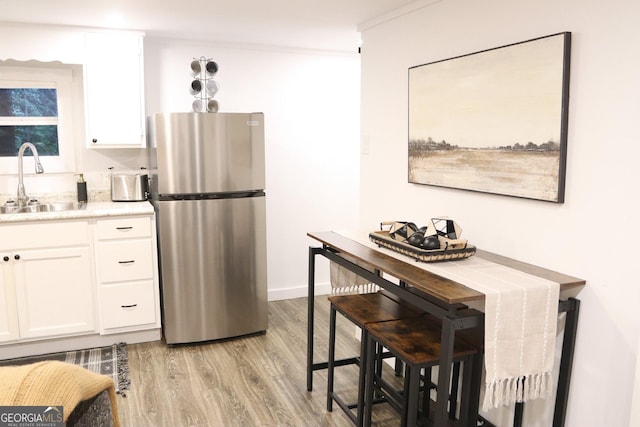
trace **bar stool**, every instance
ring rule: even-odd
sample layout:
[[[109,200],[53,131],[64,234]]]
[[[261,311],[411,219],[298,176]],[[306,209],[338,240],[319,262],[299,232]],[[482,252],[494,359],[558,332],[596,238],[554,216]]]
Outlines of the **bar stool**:
[[[366,341],[364,335],[364,325],[373,322],[383,322],[407,318],[418,318],[422,315],[420,311],[402,304],[396,300],[394,296],[385,294],[382,290],[376,293],[362,294],[355,294],[332,296],[328,298],[330,302],[330,322],[327,395],[327,410],[331,413],[334,400],[357,426],[362,425],[362,417],[364,406],[364,366],[362,362],[366,348]],[[339,312],[357,326],[361,328],[361,339],[360,358],[344,359],[336,362],[335,358],[336,312]],[[358,402],[354,404],[348,404],[334,392],[334,371],[335,367],[354,363],[360,366],[358,393]],[[357,414],[353,415],[352,408],[357,408]],[[383,355],[379,354],[377,358],[380,362]]]
[[[375,390],[385,395],[388,400],[401,408],[401,426],[417,426],[420,380],[420,373],[422,368],[428,369],[439,364],[441,341],[441,326],[435,318],[428,316],[365,324],[364,339],[368,342],[365,351],[365,398],[363,420],[365,426],[371,426],[373,395]],[[460,424],[464,426],[471,425],[468,420],[469,414],[473,368],[480,354],[478,349],[457,338],[454,343],[453,361],[464,363],[460,411]],[[370,357],[377,344],[384,346],[394,355],[406,364],[406,376],[402,394],[395,393],[374,371],[374,359]],[[423,399],[423,416],[428,418],[429,393],[425,393]],[[457,396],[457,380],[452,388]],[[452,395],[449,401],[454,403],[457,397]],[[455,416],[450,405],[450,418]]]

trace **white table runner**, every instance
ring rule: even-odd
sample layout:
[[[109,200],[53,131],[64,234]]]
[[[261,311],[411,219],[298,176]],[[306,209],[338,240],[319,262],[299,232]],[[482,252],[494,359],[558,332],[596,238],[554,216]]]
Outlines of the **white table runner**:
[[[557,323],[557,307],[559,296],[559,284],[533,275],[474,256],[468,259],[435,263],[414,262],[416,266],[485,294],[485,396],[483,406],[484,410],[504,405],[550,396],[552,389],[552,372],[554,360]],[[401,260],[411,262],[411,258],[384,248],[380,248],[368,239],[368,232],[337,232],[344,236]]]

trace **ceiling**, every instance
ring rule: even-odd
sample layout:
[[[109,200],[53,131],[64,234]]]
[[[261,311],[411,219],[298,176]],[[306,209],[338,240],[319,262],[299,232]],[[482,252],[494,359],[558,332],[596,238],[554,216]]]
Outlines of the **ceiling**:
[[[359,43],[358,25],[381,17],[416,2],[415,0],[108,0],[0,0],[1,21],[10,22],[124,29],[145,31],[148,36],[212,40],[226,42],[273,45],[328,50],[357,51]]]

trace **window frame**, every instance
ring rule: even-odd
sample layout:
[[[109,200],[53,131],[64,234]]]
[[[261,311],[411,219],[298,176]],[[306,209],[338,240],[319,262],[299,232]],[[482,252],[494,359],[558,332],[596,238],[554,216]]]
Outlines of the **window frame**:
[[[6,65],[0,60],[0,87],[6,88],[27,87],[37,87],[48,88],[55,87],[57,92],[58,110],[57,124],[58,130],[58,156],[40,156],[41,162],[46,173],[64,173],[75,172],[75,148],[72,118],[73,72],[72,67],[61,64],[57,66],[37,66],[27,62],[20,62],[20,65]],[[18,172],[17,157],[0,157],[0,175],[12,175]],[[0,123],[5,124],[9,123],[19,125],[22,118],[22,123],[26,124],[24,118],[1,117]],[[24,173],[33,173],[33,168],[25,167]]]

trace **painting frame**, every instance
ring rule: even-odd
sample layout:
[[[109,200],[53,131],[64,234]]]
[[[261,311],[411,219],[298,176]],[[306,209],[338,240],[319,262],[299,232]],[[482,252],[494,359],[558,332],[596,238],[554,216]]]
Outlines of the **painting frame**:
[[[410,67],[408,74],[408,183],[451,188],[559,203],[564,203],[567,153],[571,32],[563,32]]]

